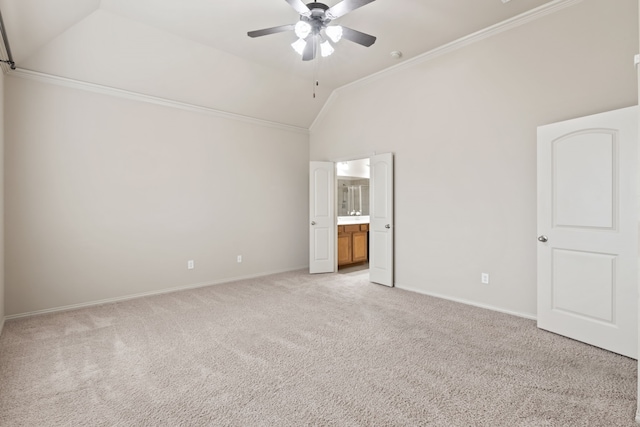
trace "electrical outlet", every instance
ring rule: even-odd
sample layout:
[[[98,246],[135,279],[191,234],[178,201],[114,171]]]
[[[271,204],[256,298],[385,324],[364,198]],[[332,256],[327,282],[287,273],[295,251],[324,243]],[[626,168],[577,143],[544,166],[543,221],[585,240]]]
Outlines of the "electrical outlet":
[[[489,284],[489,274],[487,273],[481,273],[481,283],[484,284]]]
[[[237,263],[242,263],[242,255],[238,255],[237,258]]]
[[[193,269],[195,268],[194,264],[194,260],[188,260],[187,267],[189,269]]]

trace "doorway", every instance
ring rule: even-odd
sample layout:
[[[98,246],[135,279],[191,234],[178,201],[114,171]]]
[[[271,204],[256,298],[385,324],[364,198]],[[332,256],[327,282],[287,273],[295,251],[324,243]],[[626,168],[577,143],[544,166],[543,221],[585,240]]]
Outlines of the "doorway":
[[[369,268],[369,281],[391,287],[394,286],[394,274],[393,245],[394,241],[393,212],[393,153],[384,153],[371,156],[369,160],[369,224],[356,223],[344,224],[344,232],[360,232],[351,243],[361,248],[366,246]],[[310,186],[309,197],[310,210],[309,223],[309,270],[311,274],[338,272],[338,256],[337,185],[337,163],[331,162],[311,161],[310,166],[309,182]],[[354,215],[345,215],[345,221],[363,221],[362,209],[358,216],[354,201],[362,199],[362,191],[353,197],[354,203],[349,213],[354,212]],[[369,235],[365,239],[361,238],[363,230]],[[348,195],[345,199],[345,208],[349,207]]]
[[[370,202],[370,169],[369,158],[336,162],[337,198],[336,202],[337,218],[337,262],[338,272],[344,274],[364,271],[369,269],[369,224]]]

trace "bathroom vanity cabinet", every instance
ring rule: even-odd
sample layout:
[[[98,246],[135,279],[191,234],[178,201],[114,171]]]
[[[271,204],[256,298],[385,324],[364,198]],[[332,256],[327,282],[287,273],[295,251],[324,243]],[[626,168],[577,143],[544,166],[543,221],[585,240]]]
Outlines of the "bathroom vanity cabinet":
[[[344,225],[338,225],[338,266],[353,264],[363,262],[368,260],[368,238],[369,224],[348,224]]]

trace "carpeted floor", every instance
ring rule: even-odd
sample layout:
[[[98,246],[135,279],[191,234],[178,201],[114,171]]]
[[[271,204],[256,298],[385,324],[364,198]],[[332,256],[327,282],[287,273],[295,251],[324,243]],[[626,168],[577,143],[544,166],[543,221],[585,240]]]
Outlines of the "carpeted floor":
[[[634,426],[637,366],[636,361],[536,329],[533,321],[368,283],[366,271],[349,274],[308,275],[304,272],[294,272],[43,316],[8,321],[0,340],[0,426],[372,426]]]

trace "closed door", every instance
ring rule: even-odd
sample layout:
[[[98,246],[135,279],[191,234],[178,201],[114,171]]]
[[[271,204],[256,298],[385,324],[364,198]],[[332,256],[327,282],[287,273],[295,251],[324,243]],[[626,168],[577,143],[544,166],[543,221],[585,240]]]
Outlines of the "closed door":
[[[538,135],[538,327],[624,355],[637,359],[638,230],[637,195],[637,106],[540,127]]]

